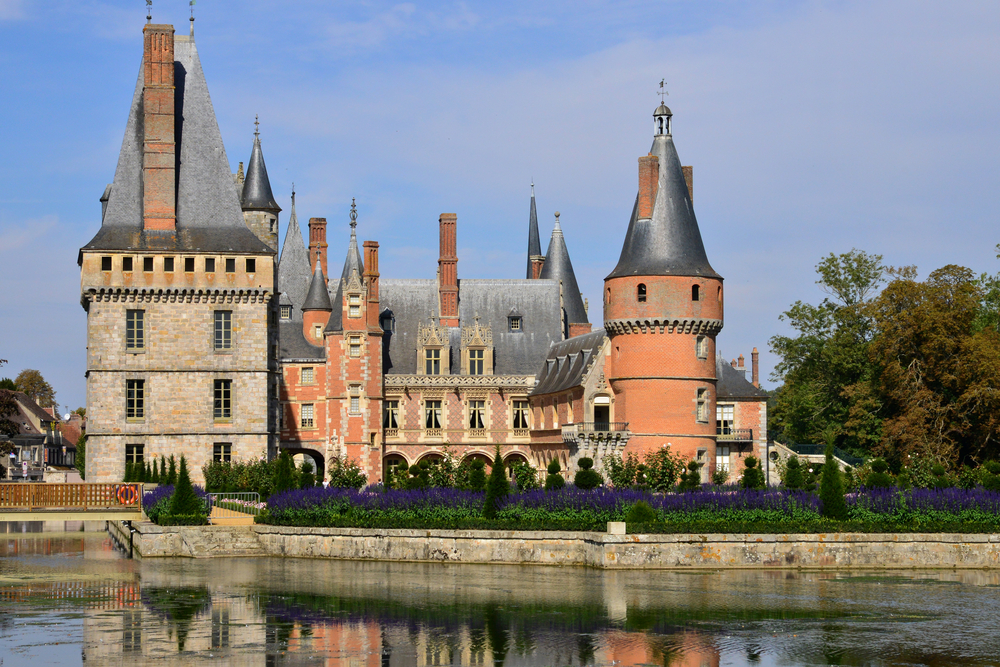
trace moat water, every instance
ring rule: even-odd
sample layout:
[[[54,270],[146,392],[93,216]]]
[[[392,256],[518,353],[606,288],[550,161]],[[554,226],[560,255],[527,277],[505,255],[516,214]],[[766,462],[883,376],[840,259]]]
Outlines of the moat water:
[[[778,571],[665,572],[647,571],[606,572],[576,568],[349,562],[264,558],[201,560],[129,560],[104,531],[83,532],[78,525],[61,526],[0,523],[0,666],[61,664],[118,665],[159,664],[405,666],[444,665],[524,666],[619,665],[705,666],[728,665],[1000,665],[1000,572],[927,572],[829,573]]]

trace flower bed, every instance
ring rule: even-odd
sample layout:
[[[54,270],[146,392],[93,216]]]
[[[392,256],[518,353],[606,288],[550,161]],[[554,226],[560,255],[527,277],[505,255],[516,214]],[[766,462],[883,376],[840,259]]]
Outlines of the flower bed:
[[[444,488],[417,490],[384,490],[378,486],[361,490],[319,487],[273,495],[258,522],[276,525],[387,528],[409,528],[539,530],[605,530],[608,521],[623,521],[628,510],[637,502],[646,501],[656,513],[656,522],[628,526],[631,532],[940,532],[1000,532],[1000,494],[982,489],[863,490],[847,497],[849,520],[834,522],[821,517],[822,503],[816,494],[804,491],[715,489],[683,494],[658,494],[640,490],[599,488],[591,491],[569,488],[557,492],[533,491],[510,495],[498,504],[495,519],[483,518],[484,493]]]
[[[192,522],[196,525],[205,523],[204,517],[194,518],[185,514],[183,518],[171,519],[168,514],[171,499],[174,493],[175,487],[171,485],[162,485],[143,495],[143,510],[151,522],[161,525],[187,525]],[[204,500],[207,508],[208,497],[206,492],[198,486],[193,486],[196,495]],[[177,523],[181,520],[185,523]]]

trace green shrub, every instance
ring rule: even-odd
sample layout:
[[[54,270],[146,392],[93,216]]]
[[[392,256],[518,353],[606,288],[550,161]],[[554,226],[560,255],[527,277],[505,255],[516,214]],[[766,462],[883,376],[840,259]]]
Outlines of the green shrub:
[[[588,457],[582,457],[577,462],[580,469],[574,476],[574,486],[581,489],[588,490],[596,488],[603,484],[603,478],[597,471],[593,470],[593,460]]]
[[[166,458],[161,456],[160,461],[160,467],[158,479],[158,483],[166,485],[168,478],[166,467]]]
[[[644,481],[643,477],[646,469],[645,464],[640,464],[638,459],[634,453],[628,452],[624,458],[614,453],[606,455],[603,460],[603,465],[612,486],[616,488],[628,488],[641,485]]]
[[[499,445],[497,444],[491,473],[487,484],[486,495],[484,501],[483,516],[488,519],[495,518],[497,510],[497,503],[508,496],[510,490],[510,486],[507,477]]]
[[[849,516],[844,495],[843,480],[837,463],[834,459],[834,447],[831,441],[826,447],[825,460],[822,472],[822,480],[820,488],[820,495],[822,503],[822,515],[827,518],[837,520],[845,520]]]
[[[701,477],[700,472],[701,464],[693,459],[687,465],[687,472],[681,474],[678,489],[679,492],[691,492],[701,490]]]
[[[169,458],[169,462],[168,469],[167,478],[165,481],[165,485],[176,485],[177,481],[177,474],[175,458],[172,453]]]
[[[749,489],[764,489],[766,485],[763,473],[758,466],[758,459],[750,454],[744,460],[744,470],[743,470],[740,484],[742,488]]]
[[[469,470],[468,475],[468,489],[474,491],[481,492],[486,489],[487,481],[485,470],[485,462],[480,459],[473,459],[468,465]]]
[[[538,478],[538,470],[526,462],[515,462],[508,466],[511,479],[516,485],[519,491],[525,491],[539,489],[541,485]]]
[[[658,513],[645,501],[638,501],[631,506],[625,516],[625,520],[626,524],[644,524],[653,523],[658,520]]]
[[[683,473],[685,464],[679,456],[673,453],[666,444],[661,447],[646,453],[644,460],[646,467],[646,479],[650,489],[657,492],[667,492],[672,490],[679,476]]]
[[[310,461],[304,460],[303,461],[300,467],[299,484],[299,488],[304,489],[316,486],[315,477],[313,473],[313,465]]]
[[[876,458],[870,463],[871,472],[865,481],[865,486],[872,488],[889,488],[894,486],[892,477],[888,473],[888,465],[884,459]]]
[[[363,470],[358,462],[350,459],[346,455],[333,457],[329,460],[327,478],[331,487],[360,489],[367,483],[367,479]]]
[[[170,504],[168,514],[176,516],[206,514],[206,509],[203,500],[195,494],[189,475],[185,457],[181,455],[178,477]]]
[[[802,490],[805,486],[805,480],[803,474],[800,459],[793,454],[787,461],[784,479],[784,485],[787,490]]]
[[[991,491],[1000,492],[1000,462],[994,461],[987,461],[981,468],[979,474],[979,483],[986,489]]]
[[[547,466],[547,475],[544,487],[546,491],[555,491],[563,488],[565,484],[564,478],[560,475],[561,467],[558,460],[554,458]]]
[[[725,485],[728,481],[730,476],[729,470],[720,468],[718,468],[712,475],[712,483],[717,486],[721,486]]]
[[[294,471],[294,465],[292,457],[288,451],[282,451],[277,459],[274,470],[273,493],[280,493],[295,488]]]

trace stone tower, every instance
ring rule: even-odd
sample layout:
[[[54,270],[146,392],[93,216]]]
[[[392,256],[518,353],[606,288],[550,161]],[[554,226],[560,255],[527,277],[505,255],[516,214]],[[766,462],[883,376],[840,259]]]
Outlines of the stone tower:
[[[87,481],[112,482],[122,478],[126,463],[185,455],[193,481],[202,482],[202,465],[212,460],[249,460],[266,454],[273,435],[268,406],[275,405],[271,350],[275,339],[269,316],[274,296],[274,249],[247,229],[193,37],[174,34],[173,25],[145,24],[143,58],[113,182],[105,192],[100,231],[80,250],[81,302],[87,313]]]
[[[628,422],[632,436],[627,449],[642,452],[667,444],[683,456],[701,461],[703,478],[710,474],[715,458],[715,414],[716,392],[715,339],[723,325],[723,279],[710,266],[693,209],[691,195],[671,135],[672,112],[663,103],[654,111],[654,140],[650,154],[639,158],[639,189],[618,265],[605,280],[604,324],[611,342],[604,373],[614,393],[613,422]]]
[[[273,197],[262,152],[258,129],[255,129],[252,153],[245,176],[241,196],[241,206],[247,227],[276,253],[278,248],[278,215],[281,210]]]

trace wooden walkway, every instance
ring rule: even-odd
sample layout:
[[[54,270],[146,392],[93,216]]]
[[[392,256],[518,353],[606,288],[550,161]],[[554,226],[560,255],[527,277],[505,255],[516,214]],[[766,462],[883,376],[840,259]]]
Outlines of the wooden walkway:
[[[143,484],[93,483],[67,484],[15,482],[11,483],[0,483],[0,521],[33,521],[142,520]]]

